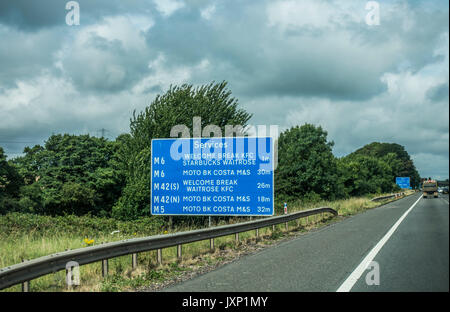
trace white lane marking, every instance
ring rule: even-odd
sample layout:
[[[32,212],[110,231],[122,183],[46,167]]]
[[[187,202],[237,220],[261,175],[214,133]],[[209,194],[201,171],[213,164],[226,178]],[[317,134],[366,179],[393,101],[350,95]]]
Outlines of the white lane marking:
[[[417,201],[406,211],[384,236],[369,253],[337,290],[336,292],[349,292],[365,271],[378,253],[384,245],[389,239],[404,219],[420,200],[422,198],[422,194]]]
[[[443,201],[447,203],[448,206],[449,204],[449,202],[445,199],[442,197],[440,197]]]

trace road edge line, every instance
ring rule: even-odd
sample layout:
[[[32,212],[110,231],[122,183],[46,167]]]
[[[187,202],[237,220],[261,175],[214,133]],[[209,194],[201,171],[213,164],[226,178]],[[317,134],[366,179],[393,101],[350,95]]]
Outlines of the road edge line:
[[[373,260],[378,253],[409,213],[416,205],[422,198],[422,194],[415,203],[405,212],[389,230],[383,237],[367,255],[351,274],[347,278],[335,292],[350,292],[353,287]]]

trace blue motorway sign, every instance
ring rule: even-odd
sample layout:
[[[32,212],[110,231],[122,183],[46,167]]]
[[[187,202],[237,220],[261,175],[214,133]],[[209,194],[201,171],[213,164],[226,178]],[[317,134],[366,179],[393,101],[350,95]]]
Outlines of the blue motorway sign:
[[[404,188],[407,189],[411,188],[410,185],[410,177],[396,177],[396,183],[400,188]]]
[[[209,215],[268,216],[274,214],[274,160],[273,139],[269,137],[232,137],[227,138],[195,138],[153,139],[151,149],[151,214],[156,215]]]

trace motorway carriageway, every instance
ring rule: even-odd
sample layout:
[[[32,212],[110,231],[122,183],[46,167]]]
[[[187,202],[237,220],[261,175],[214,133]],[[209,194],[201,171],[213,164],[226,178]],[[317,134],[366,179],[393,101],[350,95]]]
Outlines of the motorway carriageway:
[[[205,291],[243,292],[254,291],[325,291],[329,292],[342,291],[372,292],[381,291],[449,291],[449,195],[442,195],[438,198],[428,199],[421,198],[421,194],[417,193],[410,196],[364,212],[281,243],[223,266],[216,270],[165,289],[163,291]]]

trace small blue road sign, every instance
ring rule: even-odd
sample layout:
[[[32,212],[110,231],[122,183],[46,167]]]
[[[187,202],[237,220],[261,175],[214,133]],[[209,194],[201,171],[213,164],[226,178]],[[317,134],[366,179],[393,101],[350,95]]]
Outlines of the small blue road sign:
[[[410,177],[396,177],[396,184],[401,188],[407,189],[411,188],[410,185]]]

